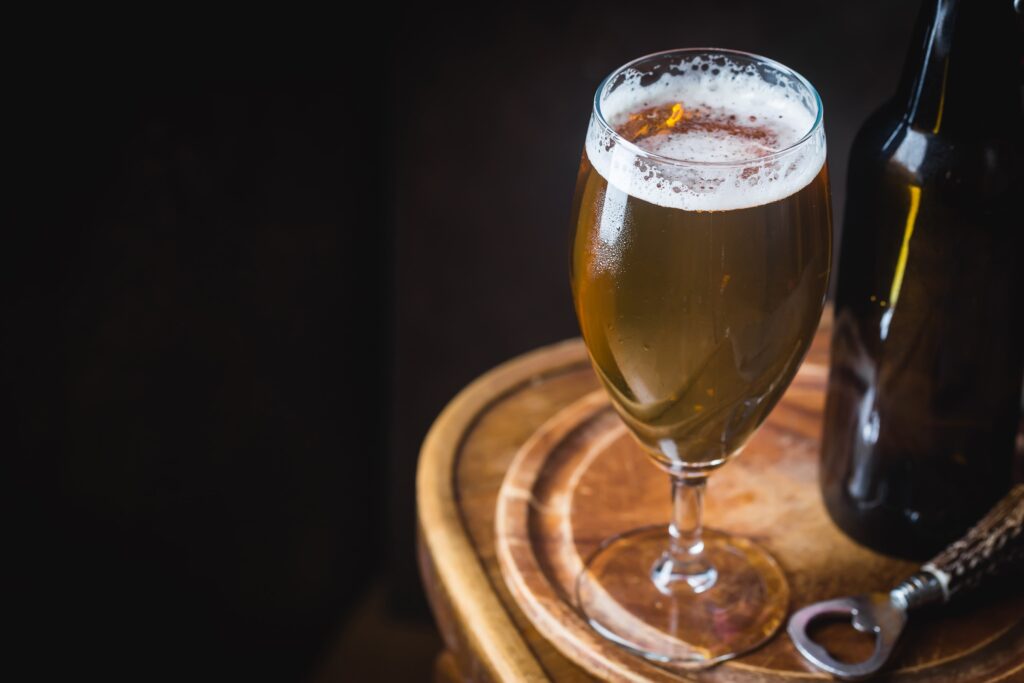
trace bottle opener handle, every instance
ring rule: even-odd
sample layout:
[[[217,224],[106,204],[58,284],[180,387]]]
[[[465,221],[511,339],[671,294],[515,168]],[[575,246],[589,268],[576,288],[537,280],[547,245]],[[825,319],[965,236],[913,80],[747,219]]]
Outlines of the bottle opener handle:
[[[979,522],[962,538],[952,544],[923,566],[922,570],[935,576],[943,586],[943,603],[948,601],[958,594],[972,590],[981,584],[986,577],[1004,573],[1024,560],[1024,484],[1018,484]]]

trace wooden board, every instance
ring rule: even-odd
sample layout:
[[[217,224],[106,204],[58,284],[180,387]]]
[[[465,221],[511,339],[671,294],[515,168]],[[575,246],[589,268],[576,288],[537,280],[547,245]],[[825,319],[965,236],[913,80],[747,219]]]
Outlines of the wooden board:
[[[499,567],[495,537],[497,495],[507,472],[524,444],[548,419],[599,387],[580,340],[571,340],[527,354],[490,371],[461,392],[437,419],[421,451],[417,485],[421,569],[429,597],[450,654],[444,657],[445,669],[462,680],[579,682],[605,676],[607,672],[592,672],[560,651],[558,646],[539,631],[508,590]],[[807,359],[820,366],[827,364],[828,316]],[[793,409],[788,419],[815,430],[818,419],[814,414]],[[633,657],[627,665],[644,676],[669,675]],[[724,504],[721,485],[712,479],[708,508]],[[751,450],[717,474],[716,478],[744,462]],[[655,484],[653,496],[667,496],[666,484]],[[799,678],[818,678],[805,669]],[[997,680],[1009,681],[1022,676],[1012,674]],[[652,513],[667,518],[667,508]],[[648,467],[640,457],[634,465]],[[771,485],[763,480],[758,488]]]
[[[538,430],[516,455],[498,495],[496,519],[497,550],[502,573],[517,602],[536,627],[559,650],[592,673],[610,680],[677,681],[679,676],[646,662],[606,641],[589,628],[573,606],[573,583],[587,558],[606,537],[657,521],[667,521],[670,515],[667,476],[651,464],[609,404],[600,389],[561,411]],[[811,362],[803,367],[781,403],[742,454],[712,476],[706,503],[707,525],[757,540],[778,559],[790,581],[793,607],[829,598],[888,589],[913,572],[916,565],[871,552],[846,538],[830,521],[821,500],[817,482],[818,443],[826,368]],[[983,599],[974,609],[915,616],[889,678],[895,681],[985,681],[1024,672],[1024,598],[1019,591],[1008,599]],[[782,633],[760,650],[691,678],[710,681],[775,681],[815,676]],[[858,643],[838,643],[839,649],[855,649]],[[836,628],[835,638],[855,632]]]
[[[501,482],[518,448],[549,416],[598,386],[581,341],[576,339],[536,350],[491,370],[460,392],[437,418],[421,448],[417,477],[417,502],[420,569],[434,615],[462,681],[589,681],[593,678],[545,641],[515,605],[500,576],[493,544],[495,503]]]

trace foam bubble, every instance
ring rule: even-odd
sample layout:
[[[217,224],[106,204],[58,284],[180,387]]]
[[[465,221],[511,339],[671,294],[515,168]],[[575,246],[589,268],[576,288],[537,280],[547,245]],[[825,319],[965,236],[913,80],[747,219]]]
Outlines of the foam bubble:
[[[783,83],[767,83],[752,66],[742,67],[719,59],[714,63],[699,57],[680,63],[677,69],[641,86],[641,73],[627,70],[613,91],[603,93],[600,107],[608,124],[618,130],[635,112],[679,102],[687,110],[700,110],[708,121],[729,121],[730,126],[689,126],[677,132],[638,139],[633,145],[623,144],[594,117],[587,134],[586,153],[593,167],[610,183],[631,196],[662,206],[687,210],[724,211],[767,204],[793,194],[811,182],[824,165],[826,148],[823,130],[819,128],[815,135],[797,148],[777,156],[767,156],[798,143],[814,125],[816,114],[810,94]],[[664,162],[637,152],[636,146],[652,154],[694,164]]]

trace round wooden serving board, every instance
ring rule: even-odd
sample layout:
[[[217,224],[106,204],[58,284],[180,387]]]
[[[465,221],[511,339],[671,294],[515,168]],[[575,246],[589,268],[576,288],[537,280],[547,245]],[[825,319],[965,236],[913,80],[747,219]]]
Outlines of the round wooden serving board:
[[[669,520],[669,479],[648,460],[599,390],[588,394],[551,416],[519,449],[507,470],[495,504],[495,548],[502,575],[515,602],[539,633],[562,654],[599,679],[633,681],[785,681],[829,678],[806,665],[782,631],[762,649],[701,673],[672,672],[614,646],[590,629],[573,604],[573,583],[585,560],[605,538],[635,527]],[[818,447],[827,367],[821,354],[812,354],[771,416],[740,455],[711,476],[706,501],[706,525],[755,540],[773,553],[788,577],[792,609],[823,599],[890,589],[917,568],[915,564],[879,555],[850,541],[830,521],[820,497],[817,478]],[[993,590],[946,609],[913,614],[886,681],[1011,681],[1024,679],[1024,592],[999,595]],[[839,653],[863,651],[863,644],[838,627],[822,633]]]

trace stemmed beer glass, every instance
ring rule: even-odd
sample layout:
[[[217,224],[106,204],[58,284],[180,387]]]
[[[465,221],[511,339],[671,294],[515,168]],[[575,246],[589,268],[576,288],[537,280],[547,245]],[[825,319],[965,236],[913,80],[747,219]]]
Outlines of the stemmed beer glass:
[[[592,363],[620,416],[655,463],[671,476],[672,523],[635,529],[604,541],[576,581],[576,598],[589,623],[604,636],[652,660],[700,669],[749,650],[770,638],[785,618],[789,587],[776,561],[754,542],[702,527],[702,501],[708,476],[740,451],[790,383],[813,337],[826,294],[831,252],[831,215],[821,100],[808,81],[783,65],[755,55],[720,49],[683,49],[638,58],[609,75],[596,93],[575,195],[571,271],[574,305]]]

